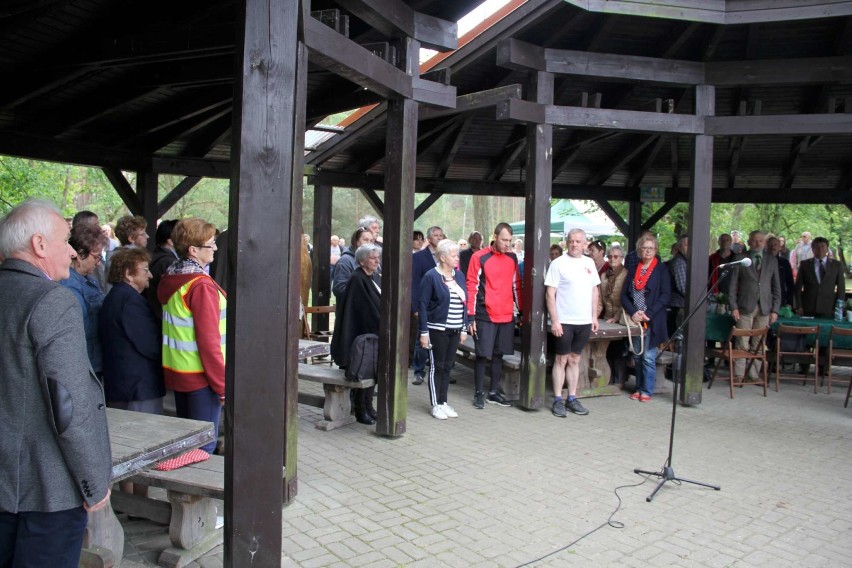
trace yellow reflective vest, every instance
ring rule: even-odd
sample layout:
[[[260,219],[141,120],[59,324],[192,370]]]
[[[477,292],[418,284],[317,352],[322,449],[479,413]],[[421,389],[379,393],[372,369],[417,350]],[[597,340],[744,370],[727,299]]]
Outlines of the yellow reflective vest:
[[[163,344],[162,355],[163,367],[178,373],[200,373],[204,370],[197,346],[193,315],[186,302],[185,298],[193,284],[205,276],[200,276],[191,280],[179,288],[169,299],[163,307]],[[219,331],[221,338],[221,349],[224,360],[226,349],[226,299],[220,290],[218,294],[220,311],[219,320]]]

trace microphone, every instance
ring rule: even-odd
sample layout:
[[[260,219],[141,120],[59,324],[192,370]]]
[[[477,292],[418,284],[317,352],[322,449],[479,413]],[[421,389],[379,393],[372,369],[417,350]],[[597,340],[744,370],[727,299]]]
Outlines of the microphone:
[[[742,265],[746,267],[750,267],[752,265],[752,261],[749,257],[745,257],[740,260],[728,263],[720,264],[717,268],[719,269],[731,267],[737,265]]]

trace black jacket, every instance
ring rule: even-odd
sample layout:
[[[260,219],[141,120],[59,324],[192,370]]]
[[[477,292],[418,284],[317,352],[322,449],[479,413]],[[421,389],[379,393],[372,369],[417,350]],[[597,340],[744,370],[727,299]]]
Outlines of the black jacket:
[[[160,321],[155,317],[144,297],[128,284],[121,282],[113,286],[106,298],[99,315],[99,331],[104,352],[104,387],[107,402],[124,402],[148,400],[163,397],[165,393],[162,363],[162,334]]]
[[[334,330],[331,346],[331,354],[334,361],[339,367],[345,367],[348,362],[349,353],[352,343],[357,336],[368,333],[378,334],[380,322],[380,294],[378,289],[371,278],[359,267],[353,271],[348,284],[346,294],[337,305]]]

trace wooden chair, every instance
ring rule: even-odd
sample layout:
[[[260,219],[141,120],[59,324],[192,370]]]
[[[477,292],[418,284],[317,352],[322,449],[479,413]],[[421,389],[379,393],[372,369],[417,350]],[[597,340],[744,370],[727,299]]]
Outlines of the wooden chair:
[[[717,363],[714,369],[713,375],[708,385],[708,391],[712,386],[722,361],[727,358],[729,366],[729,377],[730,397],[734,398],[734,386],[742,386],[746,384],[763,384],[763,395],[767,397],[768,377],[768,372],[765,348],[768,327],[755,329],[739,329],[733,326],[728,338],[721,348],[713,352],[713,356],[717,357]],[[762,382],[755,383],[747,380],[748,372],[751,366],[760,361],[763,378]],[[750,344],[748,349],[740,349],[736,344],[739,337],[747,338],[749,345],[753,337],[760,337],[759,342],[755,349],[751,351]],[[744,375],[738,379],[734,374],[735,360],[746,360],[747,364]]]
[[[782,324],[778,326],[777,333],[775,356],[775,382],[776,392],[779,392],[779,380],[790,380],[803,381],[814,380],[814,393],[818,393],[819,369],[819,326],[791,326]],[[782,374],[782,365],[785,358],[794,362],[806,364],[814,363],[814,374],[813,379],[809,379],[807,373],[803,376],[799,374]],[[783,348],[782,343],[783,339],[797,339],[803,347]],[[812,351],[806,345],[806,339],[807,335],[815,335],[815,341]]]
[[[852,360],[852,349],[839,349],[834,347],[835,337],[852,338],[852,328],[847,328],[836,326],[832,326],[829,337],[828,356],[827,364],[828,368],[828,381],[827,392],[831,395],[832,379],[832,366],[836,359],[847,359]],[[848,405],[849,394],[847,391],[847,398],[844,406]],[[849,380],[850,386],[850,390],[852,390],[852,379]]]
[[[332,330],[312,330],[309,321],[309,316],[316,314],[333,314],[336,310],[336,304],[329,306],[308,306],[304,307],[303,337],[314,341],[331,342]],[[332,361],[329,356],[328,360],[329,366]],[[316,358],[311,358],[314,363]]]

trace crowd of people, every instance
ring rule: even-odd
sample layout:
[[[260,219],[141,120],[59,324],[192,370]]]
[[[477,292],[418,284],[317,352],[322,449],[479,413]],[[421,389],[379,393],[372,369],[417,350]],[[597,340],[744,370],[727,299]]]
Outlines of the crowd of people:
[[[124,216],[113,227],[86,210],[67,221],[48,201],[27,200],[0,219],[0,322],[6,333],[0,355],[0,364],[14,380],[1,382],[0,412],[10,427],[0,441],[4,454],[19,457],[0,464],[0,476],[9,482],[0,491],[0,534],[51,535],[51,554],[66,560],[79,553],[87,512],[109,503],[110,453],[104,407],[162,414],[165,389],[174,390],[177,416],[213,422],[217,435],[225,393],[225,334],[226,292],[209,273],[224,235],[202,219],[165,220],[157,225],[153,255],[146,250],[149,230],[143,217]],[[637,386],[630,399],[649,403],[654,393],[657,349],[683,319],[686,308],[689,238],[679,237],[667,262],[662,261],[656,236],[645,231],[629,254],[618,244],[589,239],[581,229],[570,230],[564,243],[551,245],[544,284],[549,328],[553,341],[553,415],[589,414],[577,397],[581,353],[602,320],[625,324],[636,333],[629,340],[611,342],[607,352],[613,384],[624,384],[632,360]],[[523,309],[521,287],[523,241],[515,239],[510,225],[499,222],[487,240],[476,230],[460,241],[449,240],[438,225],[413,233],[411,319],[414,384],[427,383],[432,417],[442,421],[459,416],[447,400],[457,348],[471,336],[475,356],[472,407],[512,406],[500,389],[504,356],[514,353],[515,326]],[[831,254],[828,241],[805,232],[790,251],[783,238],[752,230],[743,244],[738,230],[718,237],[719,248],[709,256],[710,290],[724,297],[738,328],[763,327],[776,321],[782,305],[806,316],[832,317],[837,301],[845,298],[844,268]],[[380,333],[382,283],[380,222],[374,217],[360,219],[347,244],[338,236],[331,237],[332,288],[338,305],[330,353],[335,363],[346,369],[357,337]],[[374,389],[354,389],[353,407],[358,423],[375,424]],[[39,548],[31,546],[35,565],[42,565]],[[33,477],[33,464],[49,476]],[[202,448],[213,453],[215,441]]]

